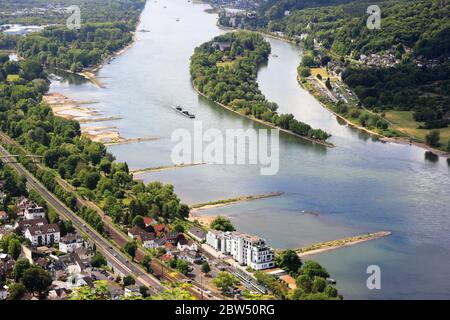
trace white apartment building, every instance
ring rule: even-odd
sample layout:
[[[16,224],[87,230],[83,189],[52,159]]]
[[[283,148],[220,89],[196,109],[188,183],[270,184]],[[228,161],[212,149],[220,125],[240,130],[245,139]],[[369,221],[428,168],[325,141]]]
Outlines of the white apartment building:
[[[46,213],[44,208],[40,206],[33,206],[26,208],[24,211],[24,216],[26,220],[29,220],[41,218],[45,218],[45,215]]]
[[[260,270],[272,268],[275,266],[273,249],[267,246],[264,240],[256,236],[234,232],[222,232],[213,230],[208,232],[206,239],[206,243],[218,251],[230,256],[242,266],[248,266],[255,270]]]
[[[58,244],[60,241],[60,232],[59,228],[57,224],[47,224],[41,225],[33,226],[25,230],[25,237],[30,240],[31,244],[34,246],[38,246]]]
[[[75,251],[77,249],[84,246],[84,240],[79,235],[75,234],[69,234],[64,237],[61,238],[59,244],[59,251],[66,253],[71,253]]]

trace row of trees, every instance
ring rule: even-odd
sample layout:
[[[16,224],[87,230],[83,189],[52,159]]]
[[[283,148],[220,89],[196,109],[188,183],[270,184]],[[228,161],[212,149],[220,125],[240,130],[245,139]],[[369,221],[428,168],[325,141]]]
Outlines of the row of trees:
[[[98,64],[113,53],[119,50],[131,42],[134,25],[120,22],[104,22],[102,23],[87,23],[83,24],[80,30],[70,30],[64,27],[55,26],[47,28],[41,32],[30,35],[21,39],[17,45],[18,52],[21,56],[26,58],[35,57],[45,66],[53,67],[74,72],[79,72],[87,67]]]
[[[310,126],[295,119],[292,114],[282,115],[277,114],[278,106],[272,102],[268,102],[259,89],[256,79],[258,67],[267,60],[270,53],[270,46],[261,35],[250,32],[234,32],[217,37],[195,49],[194,54],[191,59],[191,76],[196,87],[212,100],[228,106],[239,113],[269,122],[279,127],[293,132],[302,136],[313,138],[319,140],[325,140],[330,136],[325,132],[319,129],[314,129]]]

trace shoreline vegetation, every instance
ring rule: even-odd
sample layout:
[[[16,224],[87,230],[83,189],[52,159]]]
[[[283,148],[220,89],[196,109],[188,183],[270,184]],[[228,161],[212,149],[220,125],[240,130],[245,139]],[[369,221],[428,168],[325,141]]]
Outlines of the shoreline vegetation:
[[[380,232],[369,233],[361,235],[330,241],[323,242],[304,247],[298,249],[294,249],[298,256],[301,257],[313,255],[317,254],[350,246],[373,240],[374,240],[392,235],[392,232],[386,231],[378,231]]]
[[[360,112],[369,117],[381,116],[388,125],[388,129],[367,128],[359,124],[358,120],[338,113],[316,96],[313,88],[300,84],[308,91],[327,109],[350,126],[367,133],[384,143],[394,143],[406,145],[413,145],[443,157],[450,157],[449,131],[440,127],[432,127],[438,122],[444,120],[434,120],[433,115],[439,119],[439,114],[445,114],[445,103],[438,99],[442,94],[442,81],[437,81],[435,90],[426,89],[435,85],[431,82],[422,83],[422,79],[416,84],[417,77],[409,76],[411,86],[397,88],[399,92],[384,87],[383,81],[378,81],[377,86],[359,86],[354,83],[350,86],[354,93],[357,88],[358,97],[371,108],[360,108]],[[324,32],[332,22],[327,21],[326,9],[316,8],[301,10],[291,10],[291,16],[271,16],[278,10],[270,11],[268,7],[264,7],[257,13],[262,17],[244,18],[238,21],[244,24],[244,29],[297,45],[303,44],[302,48],[309,50],[317,56],[331,59],[332,65],[345,66],[350,63],[352,80],[373,81],[372,75],[365,77],[363,73],[368,73],[377,68],[364,68],[358,57],[370,55],[366,52],[359,52],[362,46],[356,51],[355,56],[343,55],[347,48],[355,45],[342,46],[341,40],[349,41],[347,34],[333,37],[328,37],[328,32]],[[425,1],[421,1],[416,8],[405,8],[402,4],[396,8],[389,8],[389,27],[382,29],[389,33],[392,27],[396,28],[398,19],[397,14],[403,10],[415,10],[424,6]],[[409,117],[412,121],[406,121],[406,116],[398,116],[399,110],[409,110],[413,113],[427,114],[428,121],[419,122]],[[387,68],[380,67],[376,70],[383,74],[389,84],[402,82]],[[217,25],[225,30],[239,30],[232,27],[226,15],[221,14]],[[433,129],[441,134],[440,146],[430,145],[426,136],[435,133]],[[319,18],[317,30],[311,33],[304,31],[312,17]],[[416,55],[401,50],[402,46],[397,46],[401,49],[397,53],[397,58],[402,54],[405,61],[409,61],[412,67],[411,60]],[[367,50],[382,50],[376,54],[383,56],[383,49],[377,46],[385,41],[376,39],[372,41],[373,48]],[[440,42],[432,39],[431,43],[433,47],[427,54],[439,54],[439,48],[434,45]],[[345,19],[339,14],[338,21],[345,25],[341,29],[354,28],[345,24],[352,19]],[[379,106],[374,107],[372,95],[376,88],[381,88],[375,97]],[[399,75],[407,65],[400,59]],[[430,33],[439,38],[446,32]],[[385,102],[387,96],[393,96],[397,99],[390,99],[390,104]],[[319,91],[319,96],[327,99],[327,94]],[[380,36],[372,33],[368,37],[372,39]],[[386,51],[391,53],[399,48],[393,47]],[[424,47],[419,45],[416,49],[423,52]],[[403,39],[414,39],[415,37],[404,36]],[[401,107],[393,105],[394,100],[399,103]],[[402,34],[410,31],[396,30]],[[424,16],[430,15],[429,11],[425,12]],[[430,99],[435,99],[437,103],[432,103]],[[286,4],[280,1],[280,7]],[[414,43],[403,47],[413,46]],[[440,108],[444,110],[439,113]]]
[[[318,98],[319,95],[322,99],[326,99],[329,97],[313,87],[310,77],[302,79],[299,75],[298,77],[298,82],[300,86],[306,90],[326,109],[338,118],[345,122],[348,125],[354,128],[364,132],[372,136],[377,138],[380,142],[385,143],[393,143],[405,145],[413,145],[421,148],[427,151],[430,151],[442,157],[450,158],[450,153],[439,149],[434,148],[429,146],[424,143],[405,136],[403,137],[389,137],[368,128],[362,126],[349,119],[338,113]],[[397,128],[394,128],[403,134],[407,135]],[[307,85],[303,82],[304,80]]]
[[[325,140],[331,135],[319,129],[313,129],[308,125],[296,120],[292,114],[277,114],[278,106],[272,102],[268,102],[260,91],[256,79],[257,70],[261,63],[267,60],[270,53],[270,46],[261,35],[253,32],[239,32],[231,32],[224,35],[218,36],[196,48],[191,60],[191,75],[193,88],[199,94],[224,108],[248,119],[314,143],[329,147],[335,146]]]

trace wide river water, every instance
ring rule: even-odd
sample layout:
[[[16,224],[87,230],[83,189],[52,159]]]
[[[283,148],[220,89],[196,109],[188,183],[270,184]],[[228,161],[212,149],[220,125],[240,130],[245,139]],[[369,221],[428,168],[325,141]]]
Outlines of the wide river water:
[[[190,204],[238,196],[278,191],[284,192],[283,196],[238,204],[206,211],[208,215],[224,215],[230,217],[239,230],[261,236],[274,248],[296,247],[373,231],[385,230],[392,231],[392,236],[321,254],[313,257],[324,264],[338,283],[338,288],[347,299],[382,298],[450,298],[450,168],[443,157],[436,162],[425,161],[424,150],[417,147],[376,142],[366,135],[341,123],[296,82],[296,70],[301,58],[301,50],[293,45],[269,38],[275,56],[259,71],[258,80],[261,89],[268,99],[278,103],[282,113],[291,112],[298,119],[332,133],[331,141],[337,148],[328,149],[285,134],[280,134],[280,171],[274,176],[260,176],[258,166],[220,165],[207,165],[140,175],[145,182],[156,180],[172,184],[183,201]],[[216,26],[217,16],[204,11],[208,6],[181,0],[149,1],[142,15],[141,28],[149,29],[148,33],[138,33],[135,45],[100,70],[97,76],[106,88],[99,88],[89,82],[53,81],[51,90],[81,101],[98,101],[91,106],[106,116],[121,116],[119,120],[89,125],[116,126],[124,137],[160,136],[161,140],[108,147],[119,161],[126,161],[132,169],[171,165],[171,133],[180,127],[193,131],[193,122],[173,111],[172,105],[184,105],[203,122],[204,129],[257,128],[261,126],[221,108],[199,96],[191,86],[189,71],[189,59],[195,47],[224,32]],[[368,265],[378,265],[381,269],[382,290],[368,290],[366,284]]]

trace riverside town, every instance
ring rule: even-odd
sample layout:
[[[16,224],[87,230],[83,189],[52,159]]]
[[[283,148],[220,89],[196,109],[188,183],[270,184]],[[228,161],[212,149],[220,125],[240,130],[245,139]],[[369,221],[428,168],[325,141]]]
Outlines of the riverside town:
[[[359,300],[450,300],[450,209],[450,0],[4,0],[0,4],[0,306],[44,314],[62,304],[108,303],[107,310],[128,313],[136,307],[161,312],[163,319],[243,318],[285,319],[310,307],[321,312],[337,312]],[[26,300],[37,301],[32,308],[17,309]]]

